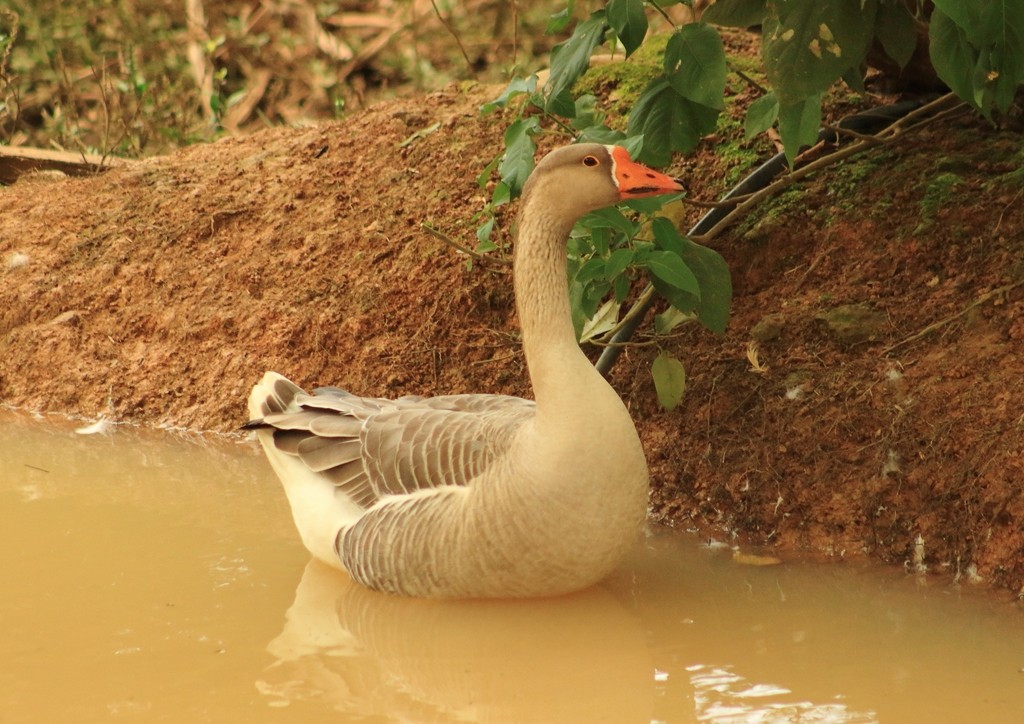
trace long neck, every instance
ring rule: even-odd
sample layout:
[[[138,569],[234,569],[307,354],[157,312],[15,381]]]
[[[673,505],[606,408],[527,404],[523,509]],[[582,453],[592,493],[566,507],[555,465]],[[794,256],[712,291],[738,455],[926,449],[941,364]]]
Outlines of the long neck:
[[[514,259],[514,278],[517,308],[521,325],[524,351],[539,411],[560,414],[567,406],[572,406],[588,383],[600,378],[578,346],[572,322],[567,285],[565,242],[571,230],[572,222],[563,220],[539,199],[526,197],[521,210]]]

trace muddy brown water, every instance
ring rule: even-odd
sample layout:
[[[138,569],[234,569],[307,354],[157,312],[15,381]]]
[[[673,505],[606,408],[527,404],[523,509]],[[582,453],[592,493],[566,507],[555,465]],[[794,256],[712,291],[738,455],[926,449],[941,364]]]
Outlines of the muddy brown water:
[[[657,529],[649,534],[614,578],[586,592],[558,599],[510,602],[434,602],[396,599],[358,589],[341,574],[311,562],[297,539],[278,483],[252,443],[119,427],[95,435],[76,434],[74,423],[0,411],[0,721],[231,721],[742,722],[752,721],[919,722],[1018,722],[1024,711],[1024,611],[992,594],[867,565],[789,562],[775,566],[740,565],[726,548],[708,546],[692,536]]]

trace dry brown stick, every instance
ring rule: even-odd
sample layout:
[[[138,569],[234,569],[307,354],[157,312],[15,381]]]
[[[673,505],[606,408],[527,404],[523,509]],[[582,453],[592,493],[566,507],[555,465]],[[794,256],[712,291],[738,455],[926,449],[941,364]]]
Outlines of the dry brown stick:
[[[12,184],[22,175],[35,171],[54,170],[70,175],[79,176],[103,171],[110,167],[124,165],[132,162],[117,157],[86,154],[79,152],[58,151],[50,149],[0,146],[0,184]]]
[[[255,71],[250,77],[250,82],[241,100],[230,109],[224,116],[222,122],[223,127],[231,134],[239,134],[241,125],[247,121],[256,109],[265,94],[273,75],[269,69],[262,68]]]
[[[443,232],[430,226],[425,223],[421,223],[420,228],[457,251],[484,265],[493,265],[497,268],[503,270],[511,263],[509,259],[482,254],[457,242]]]
[[[1007,293],[1017,287],[1024,285],[1024,279],[1017,282],[999,287],[983,294],[978,297],[971,303],[958,312],[943,319],[937,321],[927,326],[918,332],[906,338],[887,347],[882,350],[886,353],[904,345],[917,340],[933,332],[967,314],[969,311],[996,296]]]
[[[200,102],[204,118],[208,121],[214,120],[214,113],[212,105],[213,87],[213,70],[204,49],[204,45],[209,40],[207,30],[207,21],[202,0],[185,0],[186,20],[189,38],[187,46],[187,55],[194,79],[200,94]]]

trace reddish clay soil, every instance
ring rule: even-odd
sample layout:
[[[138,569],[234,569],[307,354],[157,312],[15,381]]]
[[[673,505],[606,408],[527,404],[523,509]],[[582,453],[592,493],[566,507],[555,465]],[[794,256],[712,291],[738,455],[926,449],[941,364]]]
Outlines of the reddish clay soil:
[[[730,330],[720,338],[694,326],[662,344],[686,364],[689,385],[683,403],[671,413],[658,408],[649,372],[656,346],[629,348],[611,376],[634,415],[651,464],[653,518],[753,545],[816,552],[839,559],[868,555],[897,565],[912,564],[917,541],[929,571],[1024,593],[1024,194],[1019,133],[963,117],[941,122],[840,171],[824,172],[714,242],[733,268],[735,296]],[[19,408],[226,432],[244,422],[246,392],[266,369],[276,369],[303,385],[334,384],[369,395],[438,394],[477,391],[529,395],[507,270],[473,265],[420,227],[425,222],[470,247],[475,243],[472,217],[486,199],[474,179],[499,148],[504,119],[476,113],[494,89],[470,88],[381,104],[348,119],[304,129],[278,129],[186,150],[84,178],[26,177],[0,192],[0,403]],[[865,318],[844,331],[826,320],[847,304]],[[716,171],[697,154],[685,170],[696,178],[715,178]],[[746,357],[750,340],[757,340],[760,371]]]

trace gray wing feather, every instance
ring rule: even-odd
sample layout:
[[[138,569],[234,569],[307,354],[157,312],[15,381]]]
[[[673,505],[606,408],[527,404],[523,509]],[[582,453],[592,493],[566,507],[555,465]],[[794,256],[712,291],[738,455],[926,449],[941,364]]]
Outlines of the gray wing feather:
[[[337,388],[319,388],[311,395],[294,386],[278,390],[281,399],[262,420],[263,425],[275,428],[273,441],[279,450],[299,457],[311,470],[321,473],[364,508],[387,495],[399,495],[439,486],[466,485],[504,452],[514,431],[534,414],[535,403],[515,397],[484,395],[459,395],[428,398],[404,397],[393,400],[357,397]]]

